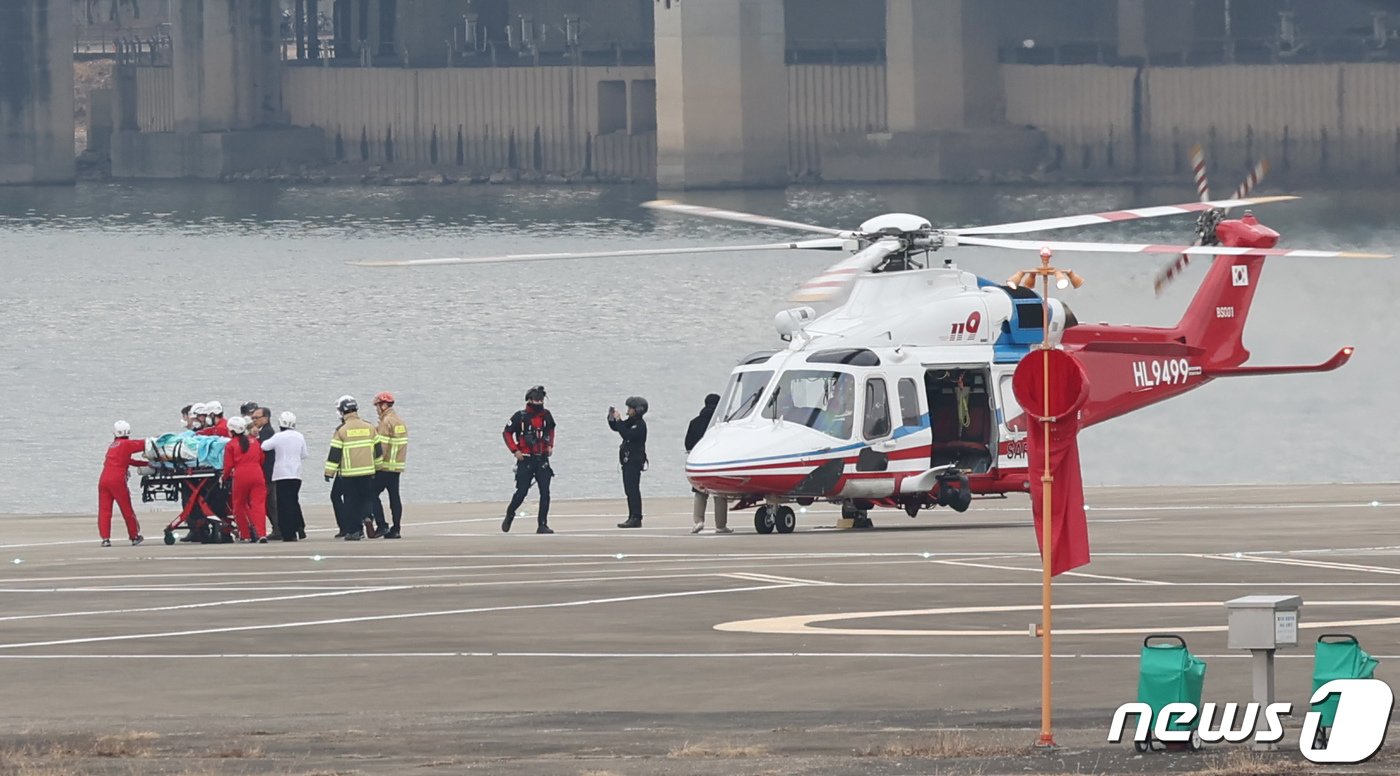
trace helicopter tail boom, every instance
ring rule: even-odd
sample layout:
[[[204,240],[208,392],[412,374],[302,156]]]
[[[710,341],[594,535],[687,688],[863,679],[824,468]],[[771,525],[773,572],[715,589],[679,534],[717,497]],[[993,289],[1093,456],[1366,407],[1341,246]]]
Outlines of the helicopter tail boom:
[[[1249,354],[1243,343],[1243,332],[1264,262],[1263,256],[1221,256],[1215,260],[1176,328],[1178,342],[1201,349],[1201,366],[1207,370],[1235,368],[1247,361]]]

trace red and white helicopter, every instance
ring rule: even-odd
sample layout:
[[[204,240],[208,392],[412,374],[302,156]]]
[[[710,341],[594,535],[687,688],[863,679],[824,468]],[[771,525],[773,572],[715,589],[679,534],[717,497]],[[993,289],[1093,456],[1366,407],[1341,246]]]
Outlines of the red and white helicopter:
[[[790,503],[835,502],[857,527],[868,527],[872,507],[901,508],[911,516],[934,505],[966,511],[973,496],[1029,491],[1026,419],[1010,387],[1016,364],[1044,339],[1076,355],[1088,373],[1092,394],[1081,412],[1081,425],[1089,426],[1184,393],[1221,377],[1331,371],[1346,363],[1353,349],[1345,346],[1327,361],[1314,365],[1249,367],[1241,336],[1266,256],[1385,258],[1385,254],[1275,249],[1279,235],[1247,213],[1237,221],[1224,219],[1227,208],[1296,199],[1288,196],[1247,197],[1264,170],[1262,163],[1230,200],[1210,201],[1201,163],[1196,163],[1201,202],[963,228],[937,228],[920,216],[896,213],[878,216],[849,231],[667,201],[646,203],[657,210],[824,234],[824,238],[777,244],[380,262],[370,264],[421,265],[731,251],[814,249],[855,251],[800,288],[794,301],[837,303],[821,316],[809,305],[779,312],[774,321],[786,347],[748,355],[732,372],[711,426],[687,459],[686,476],[694,487],[734,499],[736,510],[754,506],[757,532],[793,532],[797,517]],[[1178,254],[1157,278],[1159,291],[1194,255],[1216,257],[1180,322],[1171,328],[1080,323],[1063,300],[1050,298],[1048,327],[1042,316],[1042,297],[1015,278],[1003,285],[957,268],[949,257],[939,266],[928,266],[931,253],[952,248],[993,247],[1014,250]],[[1199,214],[1194,246],[1023,240],[997,236],[1191,213]],[[1083,283],[1072,271],[1057,278],[1060,289]]]

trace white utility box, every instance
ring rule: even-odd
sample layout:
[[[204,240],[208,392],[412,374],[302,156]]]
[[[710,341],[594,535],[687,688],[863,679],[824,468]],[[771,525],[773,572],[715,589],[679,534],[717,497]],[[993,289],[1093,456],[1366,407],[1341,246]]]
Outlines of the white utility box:
[[[1301,596],[1250,595],[1226,601],[1228,616],[1228,647],[1232,649],[1267,650],[1297,646],[1298,640],[1299,611],[1302,605]]]

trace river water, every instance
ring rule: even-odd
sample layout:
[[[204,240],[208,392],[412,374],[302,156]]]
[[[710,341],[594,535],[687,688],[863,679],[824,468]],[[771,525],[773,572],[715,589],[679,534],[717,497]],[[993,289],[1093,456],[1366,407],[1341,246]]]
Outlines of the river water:
[[[334,399],[349,392],[366,405],[377,390],[395,391],[413,440],[403,491],[408,502],[505,500],[512,491],[511,461],[500,432],[530,384],[544,383],[559,427],[554,493],[559,498],[621,496],[614,435],[605,425],[606,409],[637,393],[650,399],[650,466],[643,494],[684,495],[682,440],[687,422],[744,353],[780,344],[770,322],[789,292],[834,259],[825,252],[681,256],[388,270],[347,266],[354,260],[647,247],[792,239],[791,233],[656,214],[637,206],[656,194],[645,188],[418,187],[380,188],[167,183],[0,189],[0,394],[6,406],[0,456],[0,512],[90,512],[112,420],[126,418],[140,437],[175,430],[183,404],[217,398],[231,411],[248,399],[297,413],[312,448],[305,494],[309,501],[326,498],[318,466],[335,423]],[[1397,330],[1400,269],[1395,261],[1278,259],[1268,263],[1245,337],[1257,363],[1320,362],[1345,344],[1359,347],[1350,365],[1332,374],[1226,380],[1087,431],[1081,441],[1085,479],[1090,485],[1394,481],[1400,450],[1393,400],[1400,371],[1392,349]],[[847,228],[881,212],[908,211],[950,227],[1190,200],[1189,185],[1171,188],[829,187],[687,194],[686,200]],[[1260,209],[1261,220],[1282,232],[1284,246],[1392,251],[1400,247],[1400,191],[1331,191]],[[1161,257],[1062,255],[1089,283],[1068,297],[1080,320],[1167,325],[1176,322],[1206,268],[1200,258],[1162,298],[1154,298],[1150,280]],[[1192,239],[1189,217],[1068,231],[1065,238],[1180,242]],[[954,254],[963,267],[999,281],[1035,258],[991,249],[963,249]]]

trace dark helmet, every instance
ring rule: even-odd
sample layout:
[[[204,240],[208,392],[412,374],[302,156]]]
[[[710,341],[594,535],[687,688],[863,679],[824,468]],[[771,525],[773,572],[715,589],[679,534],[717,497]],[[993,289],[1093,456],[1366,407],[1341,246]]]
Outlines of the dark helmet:
[[[705,396],[704,403],[705,407],[713,408],[718,405],[720,398],[719,394],[712,393]]]
[[[252,412],[260,408],[258,403],[249,401],[242,404],[240,408],[240,416],[250,416]]]
[[[358,405],[356,400],[352,397],[348,396],[343,396],[338,402],[337,407],[338,411],[342,414],[358,411]]]
[[[536,385],[527,390],[525,397],[525,401],[543,401],[546,397],[546,391],[542,385]]]
[[[644,414],[648,411],[649,405],[645,398],[638,396],[633,396],[626,399],[625,406],[634,410],[639,416]]]

